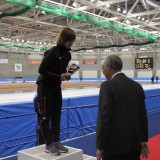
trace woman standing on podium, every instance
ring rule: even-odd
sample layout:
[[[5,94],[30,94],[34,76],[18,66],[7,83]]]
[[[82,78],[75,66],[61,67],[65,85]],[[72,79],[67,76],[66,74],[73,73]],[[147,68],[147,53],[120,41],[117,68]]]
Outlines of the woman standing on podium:
[[[61,86],[61,82],[66,80],[65,75],[68,64],[71,59],[71,56],[70,49],[74,42],[76,38],[76,36],[75,32],[71,29],[67,27],[64,27],[59,33],[56,41],[57,45],[48,50],[44,53],[44,57],[41,63],[38,71],[40,75],[37,80],[38,88],[38,96],[40,100],[40,108],[41,114],[40,129],[46,145],[45,151],[50,154],[55,155],[59,155],[60,153],[64,153],[68,152],[68,148],[64,147],[62,143],[60,143],[60,120],[61,116],[62,100]]]

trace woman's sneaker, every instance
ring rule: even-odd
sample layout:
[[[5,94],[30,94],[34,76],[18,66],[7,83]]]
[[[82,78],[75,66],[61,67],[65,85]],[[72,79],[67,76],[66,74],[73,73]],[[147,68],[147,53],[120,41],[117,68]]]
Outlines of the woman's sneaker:
[[[68,152],[68,148],[64,147],[64,145],[63,144],[59,142],[55,142],[54,145],[56,148],[56,149],[60,151],[60,153],[67,153]]]
[[[54,156],[60,155],[60,152],[53,143],[49,145],[46,145],[45,152]]]

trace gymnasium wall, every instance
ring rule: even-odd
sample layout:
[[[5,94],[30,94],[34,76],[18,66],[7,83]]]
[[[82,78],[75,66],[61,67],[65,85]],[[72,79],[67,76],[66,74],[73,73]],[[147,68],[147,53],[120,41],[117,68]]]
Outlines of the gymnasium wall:
[[[38,55],[37,53],[29,55],[30,54],[10,53],[0,52],[0,70],[1,70],[0,74],[0,78],[4,78],[23,77],[25,78],[30,77],[37,77],[38,73],[39,64],[43,57],[43,55]],[[103,78],[104,76],[102,72],[101,71],[101,65],[103,61],[110,53],[103,53],[100,55],[96,53],[80,53],[72,55],[72,61],[80,65],[81,69],[72,77],[75,78],[80,78],[78,77],[87,78]],[[137,57],[143,56],[154,57],[154,55],[150,53],[144,53],[136,55],[130,54],[126,54],[126,53],[122,55],[119,55],[121,58],[123,62],[123,71],[127,76],[132,78],[135,77],[140,77],[147,78],[153,76],[160,75],[160,54],[156,54],[154,61],[154,68],[149,70],[135,70],[135,66],[134,65],[136,56]],[[15,64],[18,65],[22,65],[17,67],[21,67],[19,71],[15,71]],[[84,61],[91,61],[88,63],[91,63],[95,61],[96,64],[84,64]]]
[[[155,68],[156,66],[156,75],[160,75],[160,54],[157,54],[156,59]]]
[[[4,53],[0,53],[0,60],[3,59],[8,59],[8,63],[0,63],[0,71],[1,69],[0,76],[1,78],[5,78],[22,77],[37,77],[37,73],[39,65],[40,64],[29,64],[29,55],[16,53],[8,53],[10,54]],[[15,68],[15,64],[21,64],[22,68],[22,70],[20,71],[16,71]],[[42,56],[40,56],[40,59],[42,59]]]
[[[131,55],[122,55],[120,56],[123,62],[123,70],[122,71],[129,77],[133,78],[134,76],[134,71],[135,65],[134,67],[135,60],[133,56]]]

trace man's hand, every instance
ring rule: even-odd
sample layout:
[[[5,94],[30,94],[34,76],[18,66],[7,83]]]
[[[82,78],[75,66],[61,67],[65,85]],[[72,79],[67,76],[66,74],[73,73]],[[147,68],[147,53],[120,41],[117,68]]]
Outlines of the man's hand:
[[[142,157],[147,159],[149,154],[149,150],[148,145],[146,142],[142,142],[142,148],[141,153]]]
[[[104,158],[104,150],[100,150],[98,148],[96,154],[97,160],[103,160]]]
[[[65,77],[66,73],[63,73],[61,76],[61,81],[66,81],[67,79]]]

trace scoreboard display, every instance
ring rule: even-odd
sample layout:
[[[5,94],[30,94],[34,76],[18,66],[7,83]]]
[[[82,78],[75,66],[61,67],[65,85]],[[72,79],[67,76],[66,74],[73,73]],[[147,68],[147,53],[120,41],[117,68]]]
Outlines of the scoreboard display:
[[[153,69],[153,58],[136,58],[135,61],[135,69]]]

